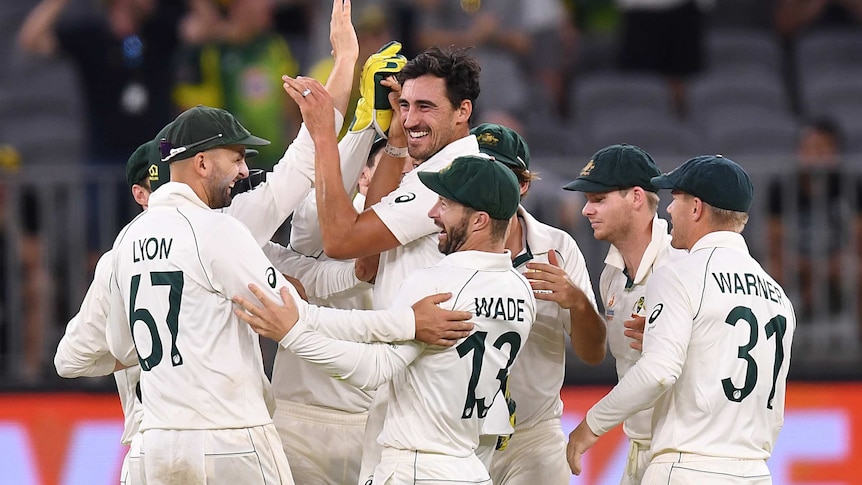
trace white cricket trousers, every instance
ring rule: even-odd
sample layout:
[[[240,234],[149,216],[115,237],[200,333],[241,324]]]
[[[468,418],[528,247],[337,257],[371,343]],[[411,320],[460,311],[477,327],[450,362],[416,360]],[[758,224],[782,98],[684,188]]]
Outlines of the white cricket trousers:
[[[282,442],[295,483],[304,485],[357,484],[359,477],[363,441],[368,413],[349,413],[321,408],[283,400],[277,400],[274,422]]]
[[[571,475],[566,456],[566,437],[563,433],[559,419],[542,420],[529,428],[516,428],[505,450],[495,452],[491,466],[491,476],[495,484],[516,485],[564,485],[569,483]]]
[[[206,430],[174,430],[152,429],[143,432],[141,450],[143,475],[146,485],[294,485],[289,466],[274,425],[268,424],[249,428]]]
[[[140,485],[144,483],[143,474],[141,464],[141,434],[139,432],[132,436],[129,452],[125,455],[121,470],[120,485]]]
[[[626,466],[621,480],[619,485],[641,485],[644,474],[650,463],[650,450],[649,445],[641,442],[629,439],[629,443],[630,447],[626,462]]]
[[[389,448],[384,448],[381,456],[381,460],[375,469],[372,485],[448,485],[459,484],[492,485],[488,472],[481,460],[473,454],[467,457],[457,457],[432,453],[427,453]]]
[[[772,485],[770,473],[764,460],[738,460],[683,453],[665,453],[653,458],[642,480],[642,485]]]

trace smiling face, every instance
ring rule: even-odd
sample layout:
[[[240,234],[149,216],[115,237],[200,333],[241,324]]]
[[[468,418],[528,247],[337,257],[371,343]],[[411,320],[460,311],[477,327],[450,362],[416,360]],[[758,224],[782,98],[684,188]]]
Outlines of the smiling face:
[[[210,164],[204,183],[204,188],[207,195],[209,206],[214,209],[226,207],[231,204],[231,190],[236,181],[248,177],[249,170],[245,160],[245,147],[241,145],[230,145],[207,150],[204,154]]]
[[[458,203],[444,197],[440,197],[437,202],[427,214],[441,230],[438,236],[438,249],[442,254],[447,255],[454,253],[464,246],[467,240],[469,223],[471,214],[464,205]]]
[[[420,161],[425,161],[450,143],[469,134],[468,122],[472,109],[472,103],[468,100],[463,100],[459,106],[453,106],[447,95],[445,79],[427,74],[416,78],[405,80],[399,102],[402,122],[408,139],[408,151],[411,157]]]
[[[631,195],[632,191],[613,190],[608,192],[592,193],[585,193],[586,201],[581,213],[588,218],[596,240],[607,240],[613,244],[624,239],[632,229],[631,218],[632,210]]]

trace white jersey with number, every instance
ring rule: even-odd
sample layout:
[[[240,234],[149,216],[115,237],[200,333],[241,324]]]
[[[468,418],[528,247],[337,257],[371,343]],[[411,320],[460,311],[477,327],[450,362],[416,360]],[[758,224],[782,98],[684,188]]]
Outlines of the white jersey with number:
[[[651,239],[641,258],[636,275],[632,278],[626,272],[623,256],[615,246],[610,247],[600,279],[600,294],[604,304],[609,348],[614,358],[618,378],[622,379],[626,373],[637,361],[641,356],[641,352],[631,347],[632,339],[624,335],[624,322],[636,315],[646,317],[647,309],[645,299],[647,284],[653,272],[671,258],[684,256],[685,252],[671,248],[667,221],[655,216],[652,223],[652,234]],[[639,412],[624,421],[624,431],[628,437],[648,446],[651,435],[651,426],[652,408]]]
[[[472,334],[451,348],[432,347],[413,341],[393,345],[379,344],[361,344],[333,339],[325,335],[337,330],[325,326],[297,325],[280,343],[303,358],[318,365],[328,373],[362,388],[373,389],[388,381],[390,395],[383,431],[377,440],[386,447],[463,457],[472,454],[478,445],[482,422],[495,399],[500,400],[500,390],[517,355],[526,342],[536,312],[536,303],[528,282],[512,267],[509,252],[498,254],[465,250],[447,256],[437,266],[417,271],[408,277],[394,303],[397,307],[409,305],[432,293],[452,292],[454,298],[440,305],[446,308],[473,312],[476,317],[470,320],[475,324]]]
[[[374,309],[389,308],[405,277],[417,269],[433,266],[443,258],[437,247],[437,234],[439,229],[427,214],[440,197],[420,181],[418,172],[437,172],[449,165],[458,156],[480,154],[475,135],[470,135],[449,144],[409,173],[405,174],[398,188],[371,207],[399,242],[399,246],[380,254],[378,271],[374,288]]]
[[[593,431],[602,434],[635,412],[655,403],[652,449],[653,457],[671,451],[734,459],[761,460],[770,456],[783,422],[785,390],[792,340],[796,325],[793,307],[783,290],[750,255],[741,234],[723,231],[707,234],[694,245],[687,256],[668,262],[652,275],[646,297],[649,310],[645,335],[643,356],[612,391],[587,413],[587,422]]]
[[[149,209],[124,228],[114,245],[112,288],[107,337],[110,350],[125,365],[141,362],[144,415],[141,429],[213,429],[250,427],[271,423],[272,401],[269,383],[264,374],[257,335],[234,315],[231,298],[238,295],[256,301],[247,284],[254,283],[274,300],[279,301],[278,288],[287,287],[296,302],[301,319],[332,321],[346,329],[355,324],[357,332],[365,332],[371,339],[371,322],[379,321],[378,327],[394,326],[399,331],[406,319],[412,321],[412,309],[387,312],[351,312],[314,307],[301,300],[294,289],[270,264],[247,228],[234,218],[209,209],[186,184],[170,182],[151,195]]]

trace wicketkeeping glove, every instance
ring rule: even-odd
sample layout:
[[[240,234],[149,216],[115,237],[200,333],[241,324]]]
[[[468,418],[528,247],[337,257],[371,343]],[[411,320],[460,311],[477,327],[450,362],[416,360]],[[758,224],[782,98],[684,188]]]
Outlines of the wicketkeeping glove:
[[[406,58],[399,54],[402,46],[398,41],[391,41],[382,47],[365,62],[360,75],[360,98],[357,103],[354,119],[348,130],[356,133],[362,131],[373,125],[379,135],[386,139],[392,118],[392,108],[388,99],[389,89],[381,85],[380,81],[399,72],[407,62]]]
[[[509,413],[509,421],[512,427],[514,428],[516,424],[516,403],[510,394],[508,382],[508,376],[504,386],[504,395]],[[498,436],[495,448],[496,451],[501,451],[506,449],[513,434],[508,435],[502,435]]]

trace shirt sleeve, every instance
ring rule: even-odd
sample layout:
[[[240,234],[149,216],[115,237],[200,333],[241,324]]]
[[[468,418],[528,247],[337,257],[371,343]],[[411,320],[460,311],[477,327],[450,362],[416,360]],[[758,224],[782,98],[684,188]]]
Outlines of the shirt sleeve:
[[[55,367],[59,376],[66,378],[86,376],[104,376],[112,373],[115,367],[116,360],[108,348],[106,329],[109,309],[111,253],[107,253],[99,259],[95,270],[94,279],[85,296],[78,313],[69,321],[64,334],[58,345],[54,360]]]
[[[363,390],[373,390],[389,380],[419,356],[425,345],[414,341],[397,344],[348,342],[331,338],[310,328],[307,322],[300,322],[281,340],[280,345],[307,361],[317,366],[326,373],[340,380],[344,380]]]
[[[693,313],[689,295],[682,280],[670,268],[662,267],[652,275],[646,291],[646,300],[652,309],[647,319],[644,339],[642,356],[611,391],[587,412],[586,421],[592,431],[600,436],[637,412],[652,407],[658,399],[674,385],[681,374],[691,336]]]
[[[353,259],[345,261],[339,260],[319,259],[301,254],[291,249],[269,241],[263,249],[265,254],[279,272],[299,279],[310,298],[324,299],[350,297],[373,286],[356,278]]]
[[[432,219],[425,215],[434,205],[439,196],[421,183],[415,170],[405,176],[400,186],[371,207],[382,221],[397,239],[402,246],[427,235],[439,231]],[[422,218],[416,215],[423,214]]]
[[[314,194],[310,193],[297,207],[291,221],[290,244],[297,252],[307,255],[316,257],[323,253],[323,244],[318,217],[317,202]],[[338,144],[344,188],[348,195],[355,194],[359,177],[369,155],[374,139],[374,130],[366,130],[360,133],[348,132]]]
[[[312,185],[312,180],[297,166],[314,160],[314,147],[309,133],[303,124],[296,138],[287,149],[271,173],[267,175],[267,180],[252,190],[238,195],[223,211],[239,220],[248,227],[260,248],[266,243],[308,193]]]
[[[253,283],[267,293],[270,298],[277,302],[281,301],[280,288],[287,287],[298,308],[300,322],[304,322],[314,329],[320,328],[327,334],[340,339],[367,342],[383,341],[388,342],[414,339],[415,333],[415,318],[411,307],[381,311],[343,310],[319,307],[309,304],[300,298],[294,287],[273,266],[244,227],[231,219],[225,218],[224,225],[212,234],[222,242],[217,248],[229,248],[233,254],[243,254],[243,259],[225,257],[222,251],[205,256],[212,271],[211,282],[228,298],[238,295],[255,303],[257,299],[248,288],[248,284]]]

